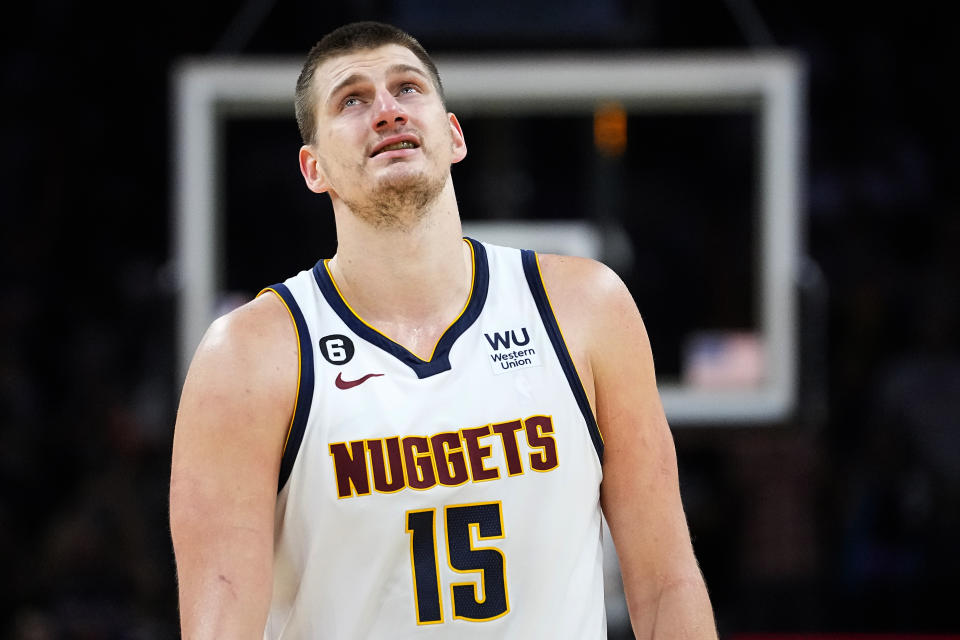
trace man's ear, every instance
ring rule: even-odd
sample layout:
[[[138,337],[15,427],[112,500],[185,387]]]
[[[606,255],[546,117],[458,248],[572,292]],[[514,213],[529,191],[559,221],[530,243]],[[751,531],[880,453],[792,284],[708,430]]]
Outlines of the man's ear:
[[[303,145],[299,152],[299,161],[301,172],[304,178],[307,188],[313,192],[318,194],[327,192],[330,188],[327,179],[326,175],[320,164],[319,158],[314,151],[309,145]]]
[[[455,114],[449,112],[448,116],[450,124],[452,139],[453,163],[461,162],[467,154],[467,149],[462,129]]]

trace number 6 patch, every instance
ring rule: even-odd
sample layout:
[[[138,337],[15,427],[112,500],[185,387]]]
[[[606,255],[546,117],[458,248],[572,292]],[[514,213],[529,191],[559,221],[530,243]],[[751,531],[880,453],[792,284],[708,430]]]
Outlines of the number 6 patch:
[[[323,337],[319,341],[320,352],[327,361],[335,365],[341,365],[345,364],[351,360],[355,352],[355,348],[350,338],[344,335],[337,334],[333,334]]]

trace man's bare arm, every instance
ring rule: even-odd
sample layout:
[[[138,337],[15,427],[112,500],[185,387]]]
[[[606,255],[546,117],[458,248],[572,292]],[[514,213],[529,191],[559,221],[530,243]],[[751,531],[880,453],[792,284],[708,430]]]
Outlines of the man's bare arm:
[[[646,331],[632,296],[617,275],[599,263],[585,259],[543,256],[540,263],[554,309],[593,404],[605,446],[601,503],[617,549],[634,635],[639,639],[679,638],[714,639],[718,637],[707,592],[693,550],[680,497],[675,449],[656,387],[652,356]]]
[[[294,404],[298,371],[298,351],[293,325],[285,308],[277,297],[269,293],[213,322],[198,348],[185,381],[174,435],[170,495],[170,523],[177,565],[182,637],[186,639],[227,638],[262,638],[271,593],[274,516],[280,460]]]

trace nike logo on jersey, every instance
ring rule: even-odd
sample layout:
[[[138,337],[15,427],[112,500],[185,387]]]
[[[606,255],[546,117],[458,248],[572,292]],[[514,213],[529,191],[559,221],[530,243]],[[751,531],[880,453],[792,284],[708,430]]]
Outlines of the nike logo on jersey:
[[[373,377],[378,377],[384,375],[376,373],[367,374],[360,378],[355,380],[344,380],[342,377],[342,373],[338,373],[335,383],[336,387],[342,390],[353,388],[363,383]]]

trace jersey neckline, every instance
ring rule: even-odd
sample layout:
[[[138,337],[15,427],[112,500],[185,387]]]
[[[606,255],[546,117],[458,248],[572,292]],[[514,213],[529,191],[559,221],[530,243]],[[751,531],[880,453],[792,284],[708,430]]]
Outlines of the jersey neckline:
[[[354,313],[339,291],[330,273],[325,259],[317,262],[313,269],[313,274],[320,290],[327,302],[348,327],[359,337],[392,355],[411,368],[420,380],[451,369],[449,354],[454,343],[478,318],[486,300],[489,282],[489,268],[485,249],[481,242],[465,237],[473,257],[473,275],[471,292],[467,303],[458,318],[450,325],[439,339],[429,360],[424,360],[370,325]]]

